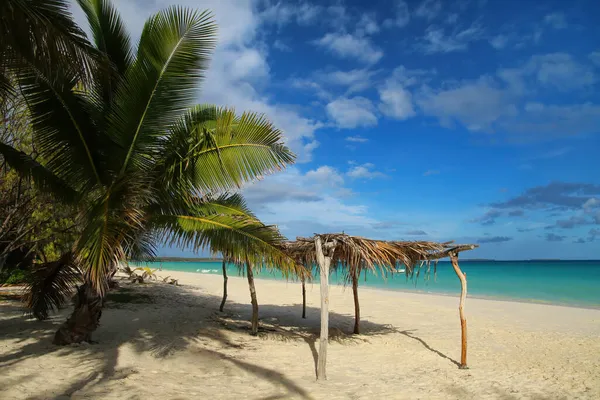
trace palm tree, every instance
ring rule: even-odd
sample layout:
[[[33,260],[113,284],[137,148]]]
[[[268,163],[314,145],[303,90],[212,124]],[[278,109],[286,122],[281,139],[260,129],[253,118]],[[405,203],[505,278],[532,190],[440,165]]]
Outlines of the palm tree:
[[[87,83],[90,79],[91,67],[98,56],[97,50],[92,47],[84,33],[74,22],[69,11],[69,2],[65,0],[2,0],[0,4],[0,98],[16,93],[11,77],[15,74],[27,73],[36,75],[43,79],[50,79],[54,71],[69,69],[74,71]]]
[[[235,244],[236,252],[251,248],[252,260],[258,263],[293,268],[293,263],[278,247],[281,237],[277,229],[263,225],[252,216],[228,206],[233,199],[227,193],[256,178],[283,168],[296,157],[283,143],[282,133],[263,116],[248,112],[236,116],[233,110],[209,105],[192,105],[215,43],[216,27],[209,13],[174,7],[157,13],[146,22],[137,49],[132,50],[122,19],[108,0],[78,0],[88,19],[95,44],[102,56],[92,72],[93,84],[84,88],[77,74],[68,69],[56,72],[52,79],[37,79],[29,74],[19,74],[18,81],[20,90],[28,101],[39,159],[34,159],[0,142],[0,153],[12,167],[64,201],[78,206],[81,232],[68,259],[83,272],[83,284],[78,288],[74,312],[56,334],[54,343],[63,344],[88,340],[98,325],[109,278],[122,259],[140,259],[153,255],[156,244],[167,243],[219,250]]]

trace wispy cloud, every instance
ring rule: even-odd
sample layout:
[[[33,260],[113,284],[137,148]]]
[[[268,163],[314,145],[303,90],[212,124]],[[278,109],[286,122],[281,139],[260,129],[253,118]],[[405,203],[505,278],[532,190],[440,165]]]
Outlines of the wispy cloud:
[[[351,129],[359,127],[367,127],[377,125],[377,118],[375,114],[375,109],[371,101],[364,97],[358,97],[346,98],[339,98],[327,104],[326,109],[327,114],[335,123],[337,127],[342,128]]]
[[[438,175],[441,172],[438,170],[428,170],[424,172],[423,175],[424,176]]]
[[[567,28],[568,24],[567,24],[565,15],[563,13],[559,12],[555,12],[553,13],[547,14],[544,18],[544,23],[550,26],[555,29],[563,29]]]
[[[415,16],[429,20],[436,18],[440,13],[442,9],[442,5],[441,1],[437,0],[423,0],[420,4],[415,11]]]
[[[276,39],[273,44],[273,47],[278,50],[280,51],[287,52],[291,52],[292,50],[292,48],[279,39]]]
[[[343,58],[348,58],[358,60],[370,64],[375,64],[383,57],[383,53],[379,48],[372,44],[369,38],[345,33],[336,32],[334,33],[329,33],[314,42],[317,46],[324,48],[336,55]]]
[[[466,51],[471,42],[484,39],[484,29],[478,23],[474,23],[469,27],[465,29],[458,29],[454,28],[451,32],[446,33],[446,28],[432,25],[428,27],[425,34],[422,38],[420,42],[416,44],[417,49],[427,54],[442,53],[448,53],[458,51]]]
[[[507,242],[513,240],[513,238],[512,237],[502,236],[495,236],[491,237],[486,237],[478,239],[477,242],[480,244],[485,244],[500,243]]]
[[[400,0],[396,1],[395,16],[396,17],[387,19],[384,22],[384,27],[394,27],[392,26],[402,27],[406,26],[410,21],[410,14],[407,2]]]
[[[427,232],[426,232],[422,230],[411,230],[406,232],[407,235],[418,236],[423,236],[428,235]]]
[[[565,238],[566,240],[566,236],[563,236],[552,233],[547,233],[545,236],[545,240],[551,242],[562,242]]]
[[[364,163],[366,164],[358,165],[353,167],[347,172],[347,176],[356,179],[371,179],[376,178],[385,177],[385,174],[375,170],[374,164],[370,163]]]
[[[345,138],[346,141],[358,143],[364,143],[369,141],[368,139],[360,136],[349,136]]]

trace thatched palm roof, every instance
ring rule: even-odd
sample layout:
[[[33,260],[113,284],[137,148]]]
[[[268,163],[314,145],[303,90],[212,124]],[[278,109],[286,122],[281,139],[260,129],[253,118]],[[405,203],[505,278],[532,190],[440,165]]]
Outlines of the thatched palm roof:
[[[307,266],[317,264],[315,245],[315,239],[318,235],[323,243],[336,243],[332,256],[332,263],[346,266],[364,268],[373,270],[377,268],[388,270],[394,270],[398,264],[403,264],[409,272],[419,262],[447,257],[452,250],[458,252],[475,248],[478,245],[456,245],[451,242],[442,243],[426,241],[386,241],[369,239],[357,236],[353,236],[342,233],[330,233],[326,234],[320,234],[307,238],[298,237],[296,241],[287,242],[283,244],[284,251],[298,262]]]

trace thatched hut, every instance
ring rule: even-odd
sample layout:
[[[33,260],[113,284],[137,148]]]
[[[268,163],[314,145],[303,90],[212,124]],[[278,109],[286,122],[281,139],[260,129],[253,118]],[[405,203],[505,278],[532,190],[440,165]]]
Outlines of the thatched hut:
[[[332,264],[336,267],[344,268],[347,275],[352,282],[355,306],[355,320],[354,333],[360,333],[360,310],[358,300],[358,278],[361,271],[366,269],[374,271],[379,270],[383,273],[394,273],[399,265],[403,265],[407,274],[413,274],[416,266],[425,263],[436,262],[441,258],[450,257],[455,271],[461,282],[461,299],[459,307],[462,333],[462,345],[461,366],[466,368],[466,322],[463,309],[466,292],[466,277],[458,267],[458,252],[474,249],[477,245],[454,245],[453,242],[440,243],[424,241],[387,241],[375,240],[339,233],[332,234],[317,234],[309,238],[299,238],[295,241],[285,243],[284,248],[287,254],[309,269],[316,265],[319,269],[321,293],[321,321],[320,346],[317,373],[317,379],[326,379],[326,360],[328,337],[329,274]]]

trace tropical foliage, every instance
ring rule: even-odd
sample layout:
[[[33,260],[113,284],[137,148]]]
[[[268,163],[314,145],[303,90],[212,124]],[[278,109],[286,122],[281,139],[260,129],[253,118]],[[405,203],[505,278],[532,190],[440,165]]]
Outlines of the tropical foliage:
[[[164,243],[210,249],[249,258],[262,265],[277,265],[285,270],[295,266],[277,246],[283,239],[276,228],[264,225],[248,212],[239,194],[227,195],[247,182],[283,168],[294,160],[294,155],[283,143],[283,135],[263,116],[248,111],[238,115],[231,109],[208,105],[193,105],[216,40],[216,27],[209,13],[172,6],[147,20],[135,51],[119,14],[108,0],[78,0],[89,21],[94,43],[92,54],[99,54],[92,63],[80,63],[89,69],[84,75],[76,68],[54,69],[52,76],[44,76],[31,68],[14,69],[18,89],[29,105],[37,159],[6,143],[0,143],[0,153],[8,164],[22,176],[31,177],[38,187],[76,210],[80,232],[64,265],[74,265],[82,271],[85,284],[78,291],[77,306],[72,316],[57,334],[56,342],[64,343],[86,339],[97,325],[109,278],[121,260],[153,257],[157,244]],[[5,52],[17,54],[15,43],[4,39]],[[61,290],[65,285],[46,282],[45,286]],[[80,49],[88,47],[76,37]]]

